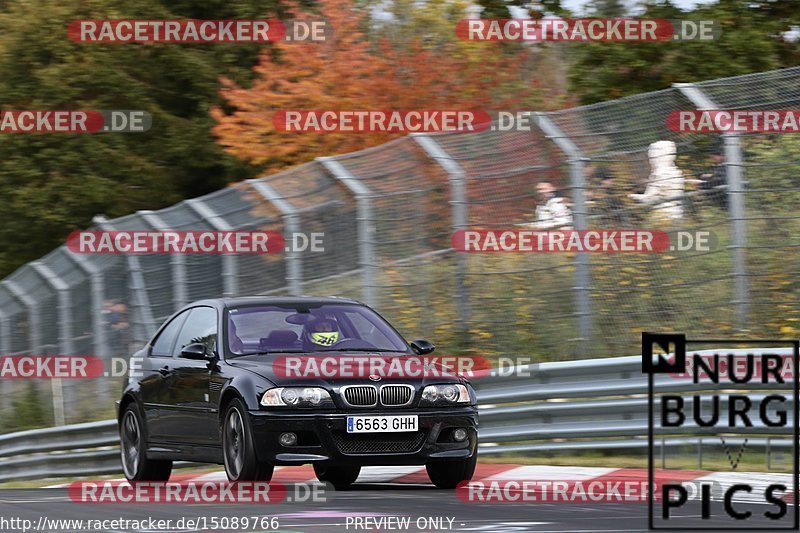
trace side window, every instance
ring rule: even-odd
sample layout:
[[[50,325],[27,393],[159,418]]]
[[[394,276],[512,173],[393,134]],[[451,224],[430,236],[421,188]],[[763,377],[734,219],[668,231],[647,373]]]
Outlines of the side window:
[[[204,343],[210,351],[216,350],[217,328],[217,314],[215,309],[208,307],[198,307],[191,310],[190,314],[179,334],[173,352],[173,356],[179,356],[183,348],[189,344],[198,343]]]
[[[162,356],[171,357],[173,345],[181,326],[190,312],[188,310],[183,312],[170,321],[168,325],[163,329],[152,344],[152,348],[150,354],[152,356]]]

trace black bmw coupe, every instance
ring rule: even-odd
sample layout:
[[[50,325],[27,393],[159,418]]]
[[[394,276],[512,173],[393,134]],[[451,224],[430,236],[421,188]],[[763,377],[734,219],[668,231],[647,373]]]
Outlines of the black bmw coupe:
[[[117,405],[123,470],[129,481],[168,480],[174,460],[222,463],[230,481],[269,481],[276,465],[313,464],[317,478],[342,488],[355,482],[363,465],[425,465],[431,481],[439,488],[451,488],[472,477],[477,459],[477,410],[475,393],[467,379],[450,371],[383,373],[380,369],[403,369],[405,361],[427,356],[435,347],[425,340],[409,343],[378,313],[357,301],[337,297],[243,298],[201,300],[184,307],[161,326],[151,341],[133,356],[141,370],[130,377]]]

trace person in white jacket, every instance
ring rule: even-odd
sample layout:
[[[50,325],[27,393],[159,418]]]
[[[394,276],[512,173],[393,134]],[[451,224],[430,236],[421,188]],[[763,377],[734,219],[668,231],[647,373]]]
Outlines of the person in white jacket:
[[[547,182],[542,182],[536,185],[536,188],[542,201],[535,207],[535,216],[536,218],[535,227],[539,229],[545,229],[556,228],[567,229],[571,225],[573,220],[571,211],[564,198],[556,196],[556,190],[554,186]]]
[[[643,194],[630,194],[629,196],[635,200],[644,204],[653,205],[653,213],[657,218],[667,220],[680,220],[683,216],[683,198],[685,183],[684,177],[680,169],[675,165],[676,153],[677,152],[675,143],[671,141],[656,141],[649,146],[648,154],[651,170],[646,189]]]

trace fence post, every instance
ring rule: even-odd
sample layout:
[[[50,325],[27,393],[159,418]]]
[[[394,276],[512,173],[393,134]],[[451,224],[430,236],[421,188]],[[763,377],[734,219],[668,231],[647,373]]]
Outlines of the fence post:
[[[766,462],[767,470],[770,471],[771,469],[771,442],[770,437],[767,437],[766,440],[765,452],[766,454]]]
[[[429,156],[437,162],[443,169],[447,173],[451,191],[450,203],[452,208],[452,224],[453,232],[468,229],[467,192],[466,173],[462,167],[430,136],[423,134],[412,134],[411,136]],[[457,255],[456,264],[456,299],[458,314],[460,334],[465,337],[470,325],[471,311],[469,290],[466,281],[468,269],[468,257],[455,251]]]
[[[173,298],[174,312],[188,304],[185,259],[184,254],[171,253],[170,258],[171,277],[173,292]],[[154,229],[165,232],[171,229],[156,212],[146,210],[136,212]]]
[[[91,261],[81,254],[77,254],[65,248],[65,253],[86,275],[90,282],[91,288],[91,313],[94,353],[102,359],[105,364],[110,364],[111,353],[108,344],[104,320],[105,284],[105,273]],[[102,402],[110,398],[117,392],[113,390],[113,383],[111,379],[104,377],[96,382],[96,392]]]
[[[136,300],[134,304],[138,312],[142,329],[142,337],[134,340],[141,341],[146,341],[154,334],[157,327],[152,315],[152,310],[149,301],[146,285],[139,260],[137,256],[133,254],[126,254],[125,258],[128,271],[130,278],[130,287],[134,299]],[[93,222],[104,231],[113,231],[114,228],[111,222],[103,215],[98,215],[94,217]],[[127,352],[128,348],[126,345],[124,352]]]
[[[1,281],[13,296],[19,300],[28,310],[30,337],[31,354],[36,356],[41,347],[41,326],[40,311],[38,303],[20,287],[17,283],[10,280]],[[55,425],[65,425],[64,413],[63,398],[61,394],[61,385],[60,380],[55,380],[51,379],[50,383],[52,391],[52,400],[54,421]]]
[[[265,199],[276,207],[281,213],[284,226],[284,236],[290,251],[286,251],[286,279],[290,294],[295,295],[301,295],[303,279],[302,266],[302,260],[300,252],[293,249],[289,244],[294,234],[299,234],[301,230],[299,216],[295,207],[271,186],[257,179],[246,180]]]
[[[0,353],[7,354],[11,352],[11,332],[9,315],[0,308]]]
[[[91,284],[91,311],[94,353],[104,359],[110,355],[110,351],[107,344],[107,338],[105,328],[103,321],[103,312],[105,296],[105,277],[103,271],[82,255],[66,250],[66,255],[85,273]]]
[[[702,471],[703,465],[703,439],[702,437],[698,437],[697,447],[698,469]]]
[[[211,207],[204,203],[199,199],[185,200],[185,204],[209,224],[216,231],[233,231],[234,228],[225,220],[213,211]],[[232,297],[239,293],[238,286],[236,254],[222,254],[222,261],[223,292],[225,297]]]
[[[30,354],[36,354],[41,348],[40,316],[37,302],[22,289],[16,282],[6,279],[1,282],[15,298],[21,302],[25,306],[28,311]]]
[[[742,150],[738,134],[724,133],[726,174],[729,188],[728,195],[730,202],[730,212],[732,227],[732,238],[735,285],[735,302],[737,323],[740,328],[746,327],[748,322],[747,318],[749,313],[749,292],[746,259],[747,238],[746,233],[747,226],[744,190],[742,176]]]
[[[746,256],[747,238],[746,233],[747,225],[744,198],[745,193],[742,172],[743,158],[740,137],[737,133],[726,132],[721,135],[724,141],[726,173],[730,211],[733,270],[735,289],[734,302],[737,326],[743,328],[747,326],[747,319],[749,311],[749,285],[747,273]],[[695,84],[687,83],[673,84],[700,110],[718,110],[719,106]]]
[[[567,155],[570,172],[570,180],[573,208],[573,227],[578,231],[587,229],[587,213],[584,199],[585,179],[585,173],[584,164],[586,160],[580,150],[564,132],[544,113],[534,113],[535,122],[544,135],[555,143]],[[577,355],[584,355],[587,347],[592,337],[591,284],[590,273],[590,257],[588,253],[578,252],[576,256],[576,272],[574,277],[579,336],[579,343],[577,349]]]
[[[6,355],[11,353],[11,337],[10,316],[0,307],[0,354]],[[11,394],[6,391],[9,380],[0,379],[0,409],[5,409],[11,405]]]
[[[56,292],[58,300],[58,319],[59,355],[75,355],[72,336],[72,311],[71,296],[69,292],[69,286],[46,265],[38,260],[30,263],[31,268]],[[71,407],[72,401],[72,395],[69,386],[65,392],[61,378],[51,378],[51,386],[53,397],[53,407],[57,426],[66,423],[65,404]],[[60,418],[61,423],[57,423]]]
[[[331,174],[335,179],[343,183],[355,196],[357,205],[357,214],[359,249],[359,262],[362,273],[362,290],[364,302],[370,306],[376,306],[375,289],[375,265],[374,244],[375,228],[372,207],[371,190],[346,169],[343,165],[333,158],[327,157],[316,158]]]

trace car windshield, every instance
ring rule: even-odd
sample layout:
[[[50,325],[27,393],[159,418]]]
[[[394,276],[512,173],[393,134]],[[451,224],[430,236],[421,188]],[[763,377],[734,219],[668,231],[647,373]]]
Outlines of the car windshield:
[[[230,309],[227,314],[227,346],[232,357],[262,353],[305,353],[325,351],[351,351],[408,352],[408,345],[378,314],[366,307],[356,304],[327,304],[313,305],[305,304],[257,305],[242,306]]]

